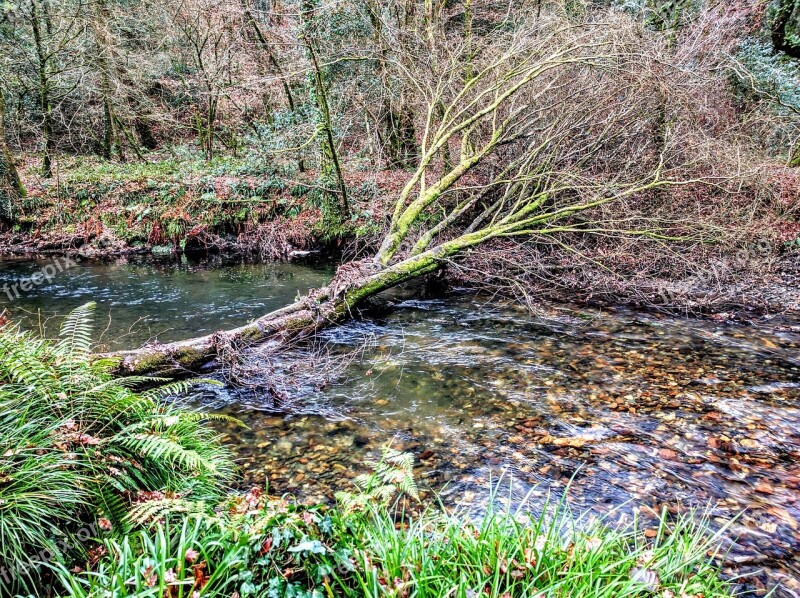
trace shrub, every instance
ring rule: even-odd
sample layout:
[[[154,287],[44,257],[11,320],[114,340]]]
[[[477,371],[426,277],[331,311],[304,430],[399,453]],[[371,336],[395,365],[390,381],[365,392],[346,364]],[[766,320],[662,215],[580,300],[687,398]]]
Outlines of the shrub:
[[[91,303],[66,318],[57,341],[43,340],[10,324],[0,327],[0,519],[0,560],[5,567],[0,578],[1,589],[34,591],[39,587],[37,565],[42,561],[68,562],[85,552],[86,528],[93,524],[121,535],[130,527],[127,515],[130,505],[146,493],[155,492],[196,502],[219,500],[234,472],[230,455],[218,442],[217,434],[203,424],[210,416],[171,406],[163,398],[189,389],[186,382],[138,393],[130,389],[137,379],[114,380],[109,372],[114,364],[109,360],[91,360]]]
[[[69,597],[228,598],[232,596],[276,598],[344,596],[361,597],[576,597],[728,597],[732,592],[709,561],[719,537],[708,533],[705,520],[690,512],[670,524],[664,514],[652,541],[635,527],[608,527],[600,523],[579,526],[562,505],[539,517],[490,508],[480,519],[463,510],[450,514],[432,506],[416,516],[405,510],[406,500],[390,502],[390,495],[400,488],[416,491],[408,476],[410,455],[389,452],[377,467],[375,475],[359,480],[355,495],[340,495],[337,508],[304,507],[290,500],[264,496],[257,490],[231,499],[218,508],[216,515],[169,515],[169,504],[153,511],[157,521],[147,529],[121,541],[106,541],[107,553],[91,571],[74,575],[61,566],[58,575]]]

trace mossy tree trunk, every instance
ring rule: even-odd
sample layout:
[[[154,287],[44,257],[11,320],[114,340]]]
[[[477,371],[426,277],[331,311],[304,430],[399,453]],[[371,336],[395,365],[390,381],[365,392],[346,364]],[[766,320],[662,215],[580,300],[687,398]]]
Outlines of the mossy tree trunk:
[[[104,129],[101,145],[101,154],[106,160],[111,159],[115,154],[124,161],[124,156],[119,132],[117,124],[119,119],[114,108],[113,71],[112,63],[113,43],[108,29],[110,17],[105,0],[94,0],[91,21],[92,30],[96,48],[96,66],[99,78],[99,90],[101,95],[103,106]]]
[[[5,126],[5,106],[3,94],[0,89],[0,220],[11,223],[16,220],[18,213],[18,201],[25,196],[25,190],[17,171],[12,155],[6,141]]]
[[[311,91],[317,110],[317,129],[320,139],[321,162],[319,180],[324,189],[324,194],[330,198],[328,209],[340,223],[350,216],[350,210],[347,186],[344,179],[333,126],[325,75],[316,54],[312,37],[315,17],[315,13],[318,8],[315,0],[304,0],[301,13],[303,30],[302,37],[312,68],[309,74]]]
[[[50,65],[51,54],[47,46],[47,41],[45,37],[50,35],[52,27],[49,14],[49,7],[46,1],[42,1],[40,6],[38,0],[32,0],[30,11],[31,23],[37,60],[37,67],[39,103],[39,107],[42,114],[43,149],[42,162],[42,175],[46,178],[52,177],[52,156],[54,148],[52,103],[51,92]]]
[[[296,302],[236,329],[199,338],[115,354],[122,359],[118,372],[125,375],[150,374],[176,377],[192,375],[209,362],[224,356],[226,350],[271,341],[282,342],[311,336],[318,331],[341,322],[352,315],[352,310],[368,299],[398,285],[436,271],[444,265],[447,259],[483,240],[479,234],[460,238],[382,269],[373,269],[373,273],[357,276],[345,282],[336,279],[327,287],[311,291],[307,296]]]

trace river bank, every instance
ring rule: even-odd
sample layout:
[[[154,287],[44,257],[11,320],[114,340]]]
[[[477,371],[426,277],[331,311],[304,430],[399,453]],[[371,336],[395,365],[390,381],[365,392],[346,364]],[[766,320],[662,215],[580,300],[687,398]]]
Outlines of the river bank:
[[[291,261],[311,256],[335,264],[375,252],[404,177],[396,171],[347,172],[353,218],[343,222],[327,217],[318,197],[314,172],[282,172],[278,166],[269,167],[226,156],[212,161],[163,156],[146,163],[112,163],[93,159],[62,156],[58,177],[47,180],[39,177],[34,156],[22,161],[20,171],[28,191],[20,220],[13,229],[0,230],[0,254],[32,257],[65,255],[82,260],[114,260],[124,256],[151,255],[188,256],[192,261],[213,255],[232,258]],[[477,252],[469,252],[437,279],[439,285],[476,288],[510,297],[533,308],[539,300],[576,302],[593,306],[624,305],[659,309],[671,313],[739,320],[800,311],[800,226],[790,212],[768,211],[727,240],[712,244],[678,241],[666,243],[620,238],[574,239],[576,245],[568,252],[542,238],[521,245],[508,241],[496,241]]]

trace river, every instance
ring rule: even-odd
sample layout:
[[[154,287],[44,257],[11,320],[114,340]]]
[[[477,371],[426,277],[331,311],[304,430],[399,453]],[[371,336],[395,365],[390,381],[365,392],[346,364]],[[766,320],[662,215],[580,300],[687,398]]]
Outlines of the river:
[[[780,584],[776,596],[800,596],[800,328],[797,321],[772,318],[745,325],[676,317],[650,312],[543,304],[533,313],[484,297],[461,293],[445,299],[394,302],[360,320],[326,332],[309,354],[251,355],[246,384],[232,369],[209,372],[227,383],[220,387],[206,387],[197,401],[202,408],[233,414],[248,426],[221,429],[239,458],[244,484],[268,485],[272,494],[291,493],[306,501],[328,500],[388,444],[415,454],[418,479],[429,495],[438,491],[446,504],[484,505],[494,484],[500,501],[518,502],[526,495],[533,511],[566,492],[573,511],[610,514],[612,521],[639,511],[645,518],[657,510],[695,507],[708,510],[716,526],[729,524],[724,537],[738,541],[726,558],[726,573],[740,576],[745,588],[759,591]],[[331,277],[331,266],[251,263],[239,260],[142,257],[75,264],[11,300],[0,293],[0,305],[26,326],[54,332],[59,317],[86,301],[97,301],[98,347],[115,349],[194,336],[234,326],[285,304]],[[0,263],[0,285],[12,285],[46,267],[49,260],[7,260]],[[253,381],[253,371],[267,373]]]

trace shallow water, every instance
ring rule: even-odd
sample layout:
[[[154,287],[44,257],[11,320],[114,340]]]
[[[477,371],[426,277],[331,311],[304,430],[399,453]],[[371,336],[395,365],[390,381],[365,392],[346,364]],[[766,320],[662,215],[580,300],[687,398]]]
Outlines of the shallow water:
[[[677,318],[625,310],[606,311],[547,305],[534,314],[463,295],[443,300],[404,302],[324,334],[326,352],[352,360],[324,389],[302,381],[291,393],[292,409],[287,412],[270,392],[228,386],[208,394],[203,406],[236,415],[250,427],[223,430],[241,458],[246,484],[269,484],[271,493],[291,492],[303,500],[324,500],[344,488],[387,443],[415,454],[419,482],[428,489],[442,491],[448,504],[484,505],[491,483],[504,475],[503,495],[515,502],[530,492],[530,507],[539,509],[550,493],[558,497],[569,484],[568,497],[575,511],[624,512],[710,506],[719,525],[741,514],[725,535],[739,540],[727,560],[729,574],[743,575],[750,590],[782,583],[778,596],[795,596],[800,589],[800,339],[796,322],[768,321],[745,326]],[[59,314],[88,299],[98,299],[101,313],[111,312],[111,325],[104,338],[116,338],[141,316],[151,314],[147,327],[117,343],[130,346],[157,333],[163,341],[237,324],[293,298],[297,292],[325,281],[330,269],[283,265],[183,263],[144,260],[128,264],[85,265],[27,302],[11,303],[16,313],[36,307]],[[0,264],[0,277],[10,277],[8,268]]]
[[[298,294],[326,283],[333,271],[329,265],[299,265],[288,263],[253,263],[246,260],[220,257],[200,259],[142,256],[100,261],[80,261],[65,268],[63,258],[41,259],[36,260],[0,258],[0,313],[5,307],[28,328],[44,328],[49,333],[56,333],[62,317],[78,306],[91,301],[96,302],[98,341],[104,349],[134,348],[147,342],[179,340],[241,325],[256,317],[293,301]],[[46,281],[25,292],[21,291],[19,283],[52,266],[63,268]]]

